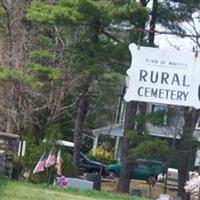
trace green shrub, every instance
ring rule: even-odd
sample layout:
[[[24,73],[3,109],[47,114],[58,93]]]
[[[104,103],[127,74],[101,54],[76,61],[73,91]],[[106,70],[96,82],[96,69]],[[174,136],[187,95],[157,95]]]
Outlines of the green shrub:
[[[171,146],[169,146],[168,142],[163,140],[157,139],[149,139],[151,140],[144,141],[140,143],[137,147],[131,150],[130,155],[134,157],[135,159],[139,158],[154,159],[160,160],[164,162],[168,162],[171,159],[176,156],[176,149]]]
[[[62,160],[63,160],[62,165],[62,172],[64,176],[70,177],[74,177],[75,175],[75,169],[73,165],[72,158],[72,157],[69,153],[65,152],[63,147],[61,147],[56,146],[54,142],[46,142],[39,145],[36,145],[29,141],[27,141],[27,145],[26,152],[25,156],[21,158],[17,157],[15,159],[13,173],[12,177],[18,179],[20,175],[30,170],[32,175],[32,173],[34,168],[41,156],[45,151],[46,155],[46,159],[47,158],[50,151],[53,146],[57,157],[57,153],[60,147],[60,150],[61,148]],[[43,183],[48,182],[49,172],[47,174],[47,170],[44,172],[40,172],[31,176],[29,181],[36,183]],[[48,168],[48,171],[50,171],[55,174],[54,166]]]
[[[23,166],[22,161],[19,157],[15,157],[14,159],[13,166],[12,177],[13,179],[17,179],[18,180],[20,176],[23,169]]]

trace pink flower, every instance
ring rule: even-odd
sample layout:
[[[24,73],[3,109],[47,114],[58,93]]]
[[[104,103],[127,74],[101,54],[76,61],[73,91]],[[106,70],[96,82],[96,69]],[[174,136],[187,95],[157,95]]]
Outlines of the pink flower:
[[[68,183],[68,181],[66,177],[65,176],[61,176],[58,180],[58,185],[62,187],[62,188],[66,188]]]

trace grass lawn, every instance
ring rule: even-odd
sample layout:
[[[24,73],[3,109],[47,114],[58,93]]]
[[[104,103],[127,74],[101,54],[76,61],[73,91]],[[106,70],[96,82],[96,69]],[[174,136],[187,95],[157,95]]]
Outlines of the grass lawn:
[[[10,180],[0,179],[0,200],[68,200],[66,199],[75,200],[96,200],[94,199],[101,200],[142,200],[142,198],[130,197],[129,196],[115,195],[110,193],[95,191],[83,191],[72,189],[63,189],[51,186],[43,185],[35,185],[30,183],[26,183],[18,182]]]

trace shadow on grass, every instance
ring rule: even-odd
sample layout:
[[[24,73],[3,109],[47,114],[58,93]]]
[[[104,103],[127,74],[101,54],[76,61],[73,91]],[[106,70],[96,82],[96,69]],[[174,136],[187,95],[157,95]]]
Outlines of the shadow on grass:
[[[4,188],[8,186],[7,185],[9,181],[9,179],[3,176],[0,176],[0,194]]]

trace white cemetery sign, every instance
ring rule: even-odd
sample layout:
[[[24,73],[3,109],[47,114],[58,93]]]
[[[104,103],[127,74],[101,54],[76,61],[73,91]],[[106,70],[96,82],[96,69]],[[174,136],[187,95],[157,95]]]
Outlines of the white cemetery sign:
[[[132,100],[137,101],[152,102],[156,103],[176,105],[187,106],[191,106],[196,108],[200,108],[200,55],[195,55],[195,53],[189,52],[184,52],[172,50],[162,50],[158,48],[146,47],[138,47],[134,44],[130,44],[129,47],[132,57],[132,62],[131,67],[127,70],[128,78],[127,91],[124,98],[127,102]]]

